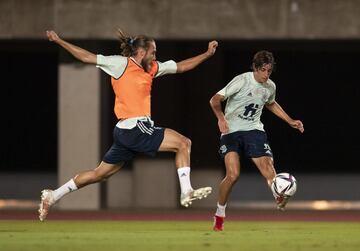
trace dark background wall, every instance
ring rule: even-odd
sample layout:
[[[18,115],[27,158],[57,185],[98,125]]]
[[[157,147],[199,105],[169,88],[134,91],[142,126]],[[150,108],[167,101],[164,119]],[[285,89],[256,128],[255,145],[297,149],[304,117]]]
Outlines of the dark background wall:
[[[277,85],[277,95],[276,99],[291,116],[302,120],[305,126],[305,132],[302,136],[298,131],[291,128],[268,111],[264,111],[263,120],[275,157],[275,161],[278,171],[296,169],[296,172],[359,172],[356,165],[357,155],[360,149],[356,141],[360,137],[355,125],[357,101],[360,89],[356,71],[360,48],[358,41],[332,40],[315,41],[303,40],[267,41],[221,41],[216,56],[208,61],[197,70],[180,76],[168,76],[170,84],[159,81],[154,87],[154,114],[156,120],[167,126],[178,129],[193,140],[193,164],[210,167],[219,162],[217,151],[219,134],[217,128],[217,122],[210,109],[208,102],[212,95],[219,90],[236,75],[249,70],[253,54],[258,50],[267,49],[274,53],[277,63],[277,69],[271,77]],[[199,41],[195,43],[188,42],[174,45],[181,51],[177,59],[185,58],[192,55],[207,44]],[[245,170],[256,171],[254,167]],[[167,93],[173,93],[164,99]],[[157,47],[162,48],[161,43]]]
[[[270,78],[277,84],[277,100],[291,116],[303,120],[306,132],[302,135],[287,125],[268,111],[264,111],[262,118],[275,156],[275,161],[278,171],[286,170],[300,172],[359,172],[356,165],[357,155],[360,149],[357,141],[360,137],[355,122],[357,115],[357,102],[360,93],[357,66],[360,53],[360,43],[356,40],[220,40],[216,55],[193,71],[179,75],[169,75],[154,80],[152,96],[152,117],[159,126],[170,127],[192,139],[192,166],[200,168],[215,168],[221,166],[222,162],[217,153],[219,134],[216,120],[208,104],[210,98],[236,75],[249,70],[252,56],[257,50],[266,49],[273,52],[277,62],[277,69]],[[2,117],[1,121],[0,170],[5,171],[56,171],[57,154],[57,69],[59,61],[73,60],[68,55],[52,44],[41,40],[9,41],[0,41],[1,60],[0,64],[1,78],[0,97]],[[203,52],[207,47],[207,40],[161,40],[157,42],[159,61],[171,59],[178,61]],[[102,131],[104,150],[108,147],[111,141],[111,133],[115,120],[113,113],[113,96],[110,85],[110,78],[103,73],[103,127]],[[97,53],[108,55],[119,53],[117,41],[103,40],[97,41],[71,41]],[[250,162],[245,161],[244,172],[256,172]]]
[[[0,109],[1,113],[0,138],[1,142],[0,147],[0,171],[19,171],[19,170],[31,172],[36,171],[56,170],[57,160],[57,84],[58,78],[57,74],[58,64],[58,59],[57,48],[49,45],[49,43],[43,41],[25,40],[21,41],[0,41],[0,80]]]

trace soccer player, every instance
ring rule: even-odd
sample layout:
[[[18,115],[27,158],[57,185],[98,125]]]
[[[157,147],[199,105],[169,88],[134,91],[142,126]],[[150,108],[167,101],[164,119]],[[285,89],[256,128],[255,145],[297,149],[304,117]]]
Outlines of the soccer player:
[[[174,130],[168,128],[156,127],[151,119],[150,105],[151,101],[151,89],[153,78],[168,74],[182,73],[193,69],[214,54],[218,45],[217,41],[209,42],[207,51],[194,57],[178,62],[171,60],[162,63],[156,60],[156,44],[154,39],[143,35],[131,37],[119,30],[119,37],[121,49],[121,55],[110,56],[96,55],[62,39],[53,31],[46,31],[48,39],[61,46],[79,60],[86,63],[95,65],[111,76],[111,82],[115,96],[114,111],[118,119],[113,134],[113,144],[107,152],[98,167],[92,170],[82,172],[55,190],[44,189],[41,193],[41,202],[39,208],[39,217],[41,221],[45,219],[51,206],[65,195],[92,183],[103,181],[120,170],[124,163],[132,159],[139,153],[144,153],[153,157],[158,151],[175,152],[175,162],[179,178],[181,191],[180,200],[181,205],[187,207],[195,200],[204,198],[211,193],[212,187],[193,189],[190,180],[190,159],[191,141],[187,138]]]
[[[264,130],[263,125],[260,119],[262,112],[264,106],[273,113],[294,128],[299,130],[301,133],[305,130],[301,121],[292,119],[275,100],[275,92],[276,88],[274,82],[269,79],[275,65],[275,61],[271,52],[265,51],[259,51],[254,55],[252,65],[252,71],[241,74],[232,79],[226,86],[212,97],[209,104],[218,120],[218,126],[221,133],[220,146],[219,152],[225,163],[226,171],[226,175],[220,184],[218,199],[217,208],[214,218],[214,224],[213,229],[221,232],[224,228],[224,223],[226,204],[232,188],[239,176],[240,172],[240,155],[250,158],[255,164],[265,179],[270,189],[272,181],[276,174],[273,163],[273,155]],[[278,209],[283,210],[289,198],[282,196],[279,197],[274,195]],[[227,99],[225,114],[220,103]]]

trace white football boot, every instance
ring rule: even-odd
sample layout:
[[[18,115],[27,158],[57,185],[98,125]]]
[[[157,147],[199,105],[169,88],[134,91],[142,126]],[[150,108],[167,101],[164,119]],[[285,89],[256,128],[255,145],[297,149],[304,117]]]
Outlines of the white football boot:
[[[51,206],[55,204],[56,201],[55,200],[53,196],[53,191],[48,189],[41,191],[41,201],[39,205],[39,211],[38,209],[39,215],[39,217],[40,221],[44,221],[46,217],[47,216]]]
[[[192,201],[197,200],[199,200],[205,198],[212,192],[212,188],[210,187],[204,187],[195,190],[189,191],[189,192],[185,194],[181,194],[180,199],[180,204],[185,207],[189,207],[192,203]]]

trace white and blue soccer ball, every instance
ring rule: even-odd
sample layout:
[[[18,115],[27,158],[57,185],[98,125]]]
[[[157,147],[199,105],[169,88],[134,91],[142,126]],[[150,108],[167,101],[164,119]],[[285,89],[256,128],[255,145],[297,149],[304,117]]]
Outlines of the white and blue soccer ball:
[[[297,190],[297,182],[294,176],[288,173],[280,173],[275,176],[271,185],[271,189],[275,197],[276,196],[282,196],[293,197]]]

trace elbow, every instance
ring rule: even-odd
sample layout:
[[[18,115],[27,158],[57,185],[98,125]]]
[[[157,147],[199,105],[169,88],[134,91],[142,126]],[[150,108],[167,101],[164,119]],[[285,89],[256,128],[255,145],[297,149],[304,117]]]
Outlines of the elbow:
[[[216,95],[215,95],[209,100],[209,104],[212,108],[213,107],[218,103],[220,102],[218,101]]]
[[[88,57],[84,57],[80,59],[83,63],[92,63],[91,59]]]
[[[181,73],[185,72],[184,66],[183,68],[181,65],[177,65],[177,69],[176,73]]]
[[[92,54],[88,54],[90,55],[85,55],[80,57],[79,59],[84,63],[95,64],[97,63],[97,59],[96,55]]]
[[[188,71],[192,69],[193,69],[193,67],[187,63],[183,61],[182,61],[178,63],[177,64],[177,73],[183,73]]]
[[[89,62],[89,58],[85,56],[76,56],[77,59],[83,63],[88,63]]]
[[[215,97],[211,97],[211,99],[209,100],[209,104],[212,108],[213,102],[213,98]]]
[[[214,95],[209,101],[209,103],[212,108],[221,107],[221,103],[224,99],[225,98],[221,95],[219,95],[218,93]]]

